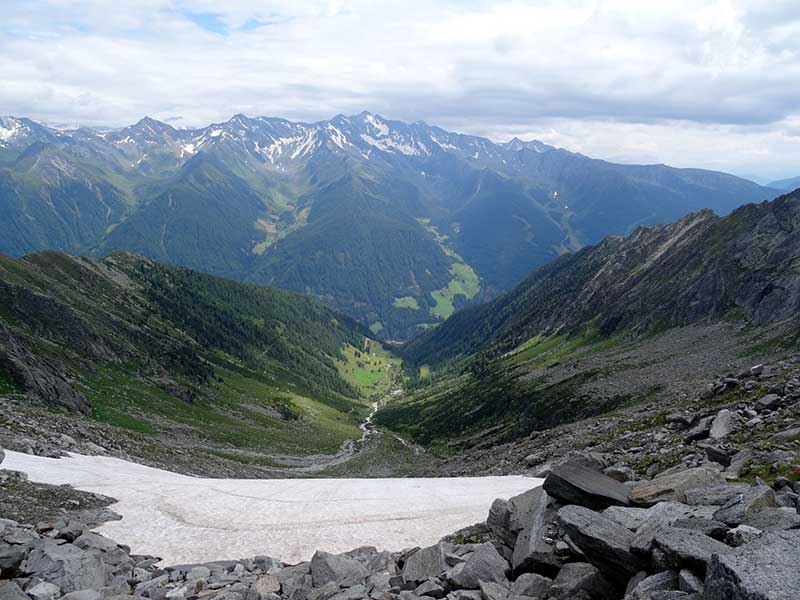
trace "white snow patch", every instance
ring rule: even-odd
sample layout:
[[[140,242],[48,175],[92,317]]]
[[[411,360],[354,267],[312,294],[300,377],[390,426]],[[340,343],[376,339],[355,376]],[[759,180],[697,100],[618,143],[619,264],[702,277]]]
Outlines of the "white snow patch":
[[[3,467],[26,472],[32,481],[59,485],[70,484],[77,488],[114,497],[119,501],[110,507],[124,519],[103,524],[96,531],[130,547],[134,553],[162,556],[166,564],[193,563],[266,554],[291,563],[310,559],[316,549],[339,553],[364,545],[375,545],[388,550],[435,544],[442,536],[485,519],[495,497],[508,498],[540,485],[543,480],[519,476],[481,477],[370,479],[293,479],[269,480],[207,479],[180,475],[109,457],[73,455],[60,460],[7,451]]]
[[[223,134],[223,130],[221,129],[216,129],[214,130],[213,130],[209,133],[210,137],[214,138],[218,137]]]
[[[337,128],[329,122],[326,126],[331,140],[335,144],[344,150],[345,145],[349,145],[350,143],[345,135]]]
[[[377,139],[366,134],[361,134],[361,138],[369,144],[387,153],[400,152],[406,155],[420,155],[419,151],[415,146],[404,141],[400,138],[396,139],[390,138]]]
[[[383,122],[372,115],[368,114],[365,117],[365,121],[371,125],[378,133],[379,136],[386,136],[389,132],[389,127]]]
[[[196,153],[196,148],[195,144],[191,143],[187,144],[185,144],[181,145],[181,155],[179,156],[183,157],[186,154],[192,155]]]

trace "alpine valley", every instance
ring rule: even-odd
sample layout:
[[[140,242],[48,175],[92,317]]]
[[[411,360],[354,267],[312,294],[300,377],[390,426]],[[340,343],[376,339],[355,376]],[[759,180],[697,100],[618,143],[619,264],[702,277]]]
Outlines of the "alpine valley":
[[[452,133],[419,122],[408,124],[365,113],[313,123],[237,115],[227,122],[195,130],[180,130],[149,118],[118,131],[56,130],[24,118],[0,117],[0,252],[17,257],[46,248],[101,257],[123,249],[158,261],[231,278],[303,292],[355,318],[384,339],[405,340],[438,323],[467,303],[489,300],[513,287],[534,268],[611,235],[627,234],[638,226],[669,222],[706,207],[723,216],[743,203],[774,197],[779,192],[724,173],[653,165],[621,165],[593,159],[535,141],[494,143],[487,139]]]

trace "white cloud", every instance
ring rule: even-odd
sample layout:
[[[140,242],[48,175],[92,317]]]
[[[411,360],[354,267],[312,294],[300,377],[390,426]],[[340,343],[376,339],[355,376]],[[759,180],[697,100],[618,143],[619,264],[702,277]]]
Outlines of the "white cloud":
[[[503,137],[514,133],[540,137],[592,155],[625,160],[647,160],[712,167],[773,176],[800,173],[800,156],[795,137],[800,110],[800,19],[794,0],[673,0],[665,4],[631,0],[493,1],[283,0],[115,0],[10,0],[0,28],[0,111],[60,123],[123,125],[146,114],[189,126],[227,119],[236,112],[314,119],[366,109],[409,120],[422,119],[458,130]]]

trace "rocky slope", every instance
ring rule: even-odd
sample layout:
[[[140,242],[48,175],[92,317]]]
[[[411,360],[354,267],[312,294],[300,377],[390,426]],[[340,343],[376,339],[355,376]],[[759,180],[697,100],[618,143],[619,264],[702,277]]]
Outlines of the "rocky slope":
[[[650,333],[674,327],[732,316],[760,326],[796,317],[800,303],[797,262],[800,255],[800,191],[763,203],[743,206],[724,218],[707,211],[692,214],[674,223],[647,228],[643,226],[625,238],[610,237],[599,244],[561,258],[535,272],[508,294],[482,307],[463,311],[445,324],[409,343],[406,354],[415,364],[433,363],[481,351],[494,355],[513,350],[533,337],[575,333],[588,326],[607,336],[624,329]]]
[[[534,141],[496,144],[487,139],[451,133],[422,123],[407,124],[366,113],[314,123],[293,123],[281,119],[237,117],[198,130],[180,130],[148,118],[118,131],[56,131],[26,119],[1,118],[0,126],[0,251],[17,256],[43,248],[102,255],[114,250],[128,250],[165,262],[312,294],[362,321],[390,339],[411,338],[422,325],[437,323],[470,300],[488,298],[511,287],[536,266],[611,234],[625,234],[637,225],[671,221],[695,209],[710,208],[723,215],[744,202],[770,198],[778,192],[723,173],[652,165],[619,165],[592,159]]]
[[[42,521],[34,527],[5,519],[0,522],[0,593],[5,600],[70,600],[130,597],[159,598],[212,598],[216,600],[361,600],[414,600],[418,599],[479,600],[671,600],[794,599],[800,580],[800,485],[782,477],[772,485],[727,483],[720,466],[708,461],[703,466],[671,468],[652,479],[624,481],[620,471],[603,472],[596,456],[585,454],[565,458],[551,467],[543,485],[508,500],[496,499],[485,522],[454,533],[434,546],[390,552],[367,546],[337,556],[318,550],[310,561],[291,566],[265,556],[196,565],[160,566],[156,557],[131,555],[130,550],[88,530],[75,520]]]
[[[770,361],[788,355],[796,347],[798,332],[800,233],[800,194],[790,194],[770,202],[742,207],[725,218],[701,211],[673,224],[640,229],[625,238],[611,238],[539,269],[515,289],[492,303],[458,312],[445,323],[408,344],[404,350],[406,360],[422,374],[413,371],[409,393],[377,414],[377,422],[400,430],[422,442],[457,447],[523,438],[532,432],[643,405],[666,411],[710,377],[748,368],[751,355]]]

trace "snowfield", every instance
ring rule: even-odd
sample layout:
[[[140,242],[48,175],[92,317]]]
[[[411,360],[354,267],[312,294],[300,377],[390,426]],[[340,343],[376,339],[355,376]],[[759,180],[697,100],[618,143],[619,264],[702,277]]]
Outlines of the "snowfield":
[[[110,507],[124,519],[103,524],[98,532],[132,548],[132,552],[160,556],[167,565],[266,555],[291,563],[308,560],[316,549],[339,553],[367,544],[390,550],[429,545],[457,529],[485,520],[492,501],[498,497],[507,498],[540,485],[543,480],[519,476],[412,479],[299,479],[249,480],[193,478],[109,457],[72,455],[68,458],[52,459],[8,451],[1,467],[26,472],[32,481],[53,484],[70,484],[79,489],[117,498],[118,502]]]

